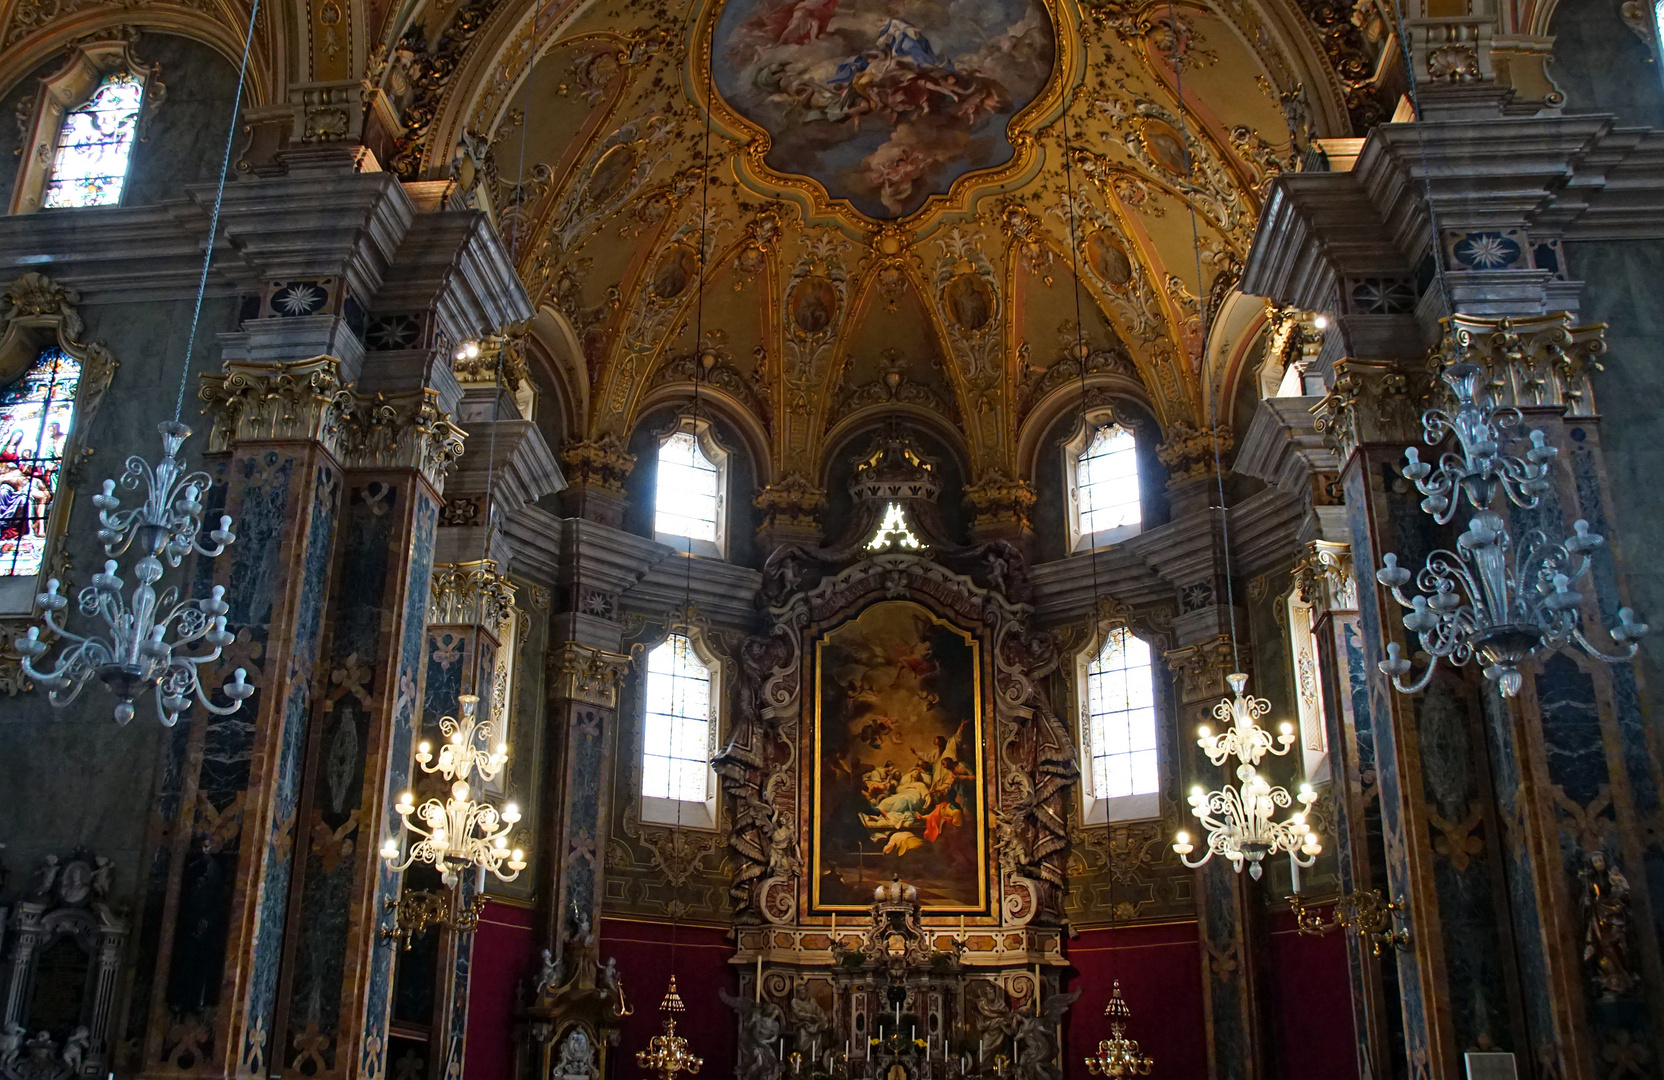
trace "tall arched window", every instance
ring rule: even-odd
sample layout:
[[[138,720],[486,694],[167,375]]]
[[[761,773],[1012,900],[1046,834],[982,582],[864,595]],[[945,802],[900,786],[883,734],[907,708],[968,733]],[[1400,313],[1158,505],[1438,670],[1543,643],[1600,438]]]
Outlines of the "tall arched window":
[[[1119,423],[1092,420],[1065,448],[1065,469],[1069,499],[1070,550],[1087,550],[1136,535],[1141,524],[1141,503],[1135,438],[1132,432]]]
[[[675,632],[648,654],[642,739],[641,795],[643,820],[694,827],[714,827],[715,784],[710,762],[716,730],[719,671],[718,664],[702,655],[690,636]]]
[[[17,379],[0,389],[0,578],[28,578],[39,574],[45,561],[52,505],[57,494],[64,453],[74,417],[75,400],[81,373],[81,363],[60,348],[45,349],[36,361]]]
[[[1150,817],[1158,815],[1159,768],[1151,650],[1147,643],[1123,627],[1108,631],[1101,648],[1085,665],[1082,753],[1084,774],[1085,820],[1089,823]]]
[[[120,71],[106,75],[84,104],[64,114],[41,204],[43,208],[118,205],[124,185],[144,94],[144,82],[130,72]]]
[[[657,457],[654,531],[656,540],[692,553],[722,557],[725,549],[726,453],[714,442],[707,422],[684,419],[679,427],[661,441]]]

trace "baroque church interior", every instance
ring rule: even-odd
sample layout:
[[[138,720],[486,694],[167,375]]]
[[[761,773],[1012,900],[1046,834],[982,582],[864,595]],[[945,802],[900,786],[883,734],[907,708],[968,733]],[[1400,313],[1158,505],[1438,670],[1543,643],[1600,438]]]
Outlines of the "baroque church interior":
[[[0,162],[14,162],[0,269],[0,1080],[1065,1080],[1091,1076],[1237,1080],[1621,1080],[1664,1077],[1664,727],[1650,707],[1664,672],[1645,623],[1664,619],[1664,484],[1664,227],[1664,0],[0,0]]]

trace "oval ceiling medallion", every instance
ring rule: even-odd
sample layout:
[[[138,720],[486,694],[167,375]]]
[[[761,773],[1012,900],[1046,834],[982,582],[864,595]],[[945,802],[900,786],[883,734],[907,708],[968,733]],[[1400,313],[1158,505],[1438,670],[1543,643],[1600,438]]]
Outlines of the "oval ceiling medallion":
[[[1087,239],[1087,252],[1090,265],[1098,277],[1108,285],[1119,288],[1127,284],[1133,276],[1132,263],[1125,249],[1113,234],[1103,229],[1091,234]]]
[[[838,305],[837,292],[831,281],[819,275],[810,275],[799,282],[789,296],[790,316],[795,326],[804,334],[817,334],[830,327],[836,316]]]
[[[995,297],[991,286],[979,275],[973,272],[960,272],[948,282],[945,291],[948,312],[956,326],[965,331],[976,331],[987,325],[994,315]]]
[[[1139,129],[1140,137],[1146,152],[1156,164],[1171,173],[1182,176],[1187,172],[1184,145],[1179,133],[1166,123],[1158,120],[1146,120]]]
[[[1041,0],[728,0],[717,19],[712,44],[713,80],[728,106],[772,138],[764,163],[775,172],[809,177],[871,219],[893,219],[918,211],[932,195],[946,194],[958,178],[972,171],[1005,166],[1016,154],[1009,132],[1010,120],[1039,97],[1051,78],[1057,47],[1053,22]]]
[[[682,244],[673,244],[660,259],[654,270],[651,287],[653,295],[661,301],[668,301],[681,295],[687,288],[697,269],[697,255],[693,250]]]
[[[605,206],[622,191],[636,169],[638,157],[635,147],[628,143],[620,143],[609,148],[596,163],[584,190],[586,199],[592,206]]]

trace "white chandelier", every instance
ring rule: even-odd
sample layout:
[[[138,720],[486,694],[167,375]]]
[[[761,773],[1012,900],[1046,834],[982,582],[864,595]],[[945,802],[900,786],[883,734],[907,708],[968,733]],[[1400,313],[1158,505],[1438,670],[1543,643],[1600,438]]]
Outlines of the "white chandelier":
[[[478,696],[459,695],[461,719],[442,717],[440,730],[449,737],[436,758],[426,740],[418,745],[416,759],[425,773],[441,775],[452,784],[447,799],[430,798],[418,808],[412,791],[404,791],[395,805],[404,829],[418,837],[401,860],[399,840],[389,836],[380,852],[393,871],[402,871],[417,861],[432,864],[447,887],[455,887],[460,870],[472,866],[488,870],[504,881],[513,880],[526,865],[522,849],[509,847],[508,836],[522,816],[514,803],[508,803],[500,814],[491,802],[474,799],[467,777],[476,773],[481,784],[493,781],[509,758],[506,741],[488,749],[495,725],[477,720]],[[413,813],[426,827],[411,820]],[[505,862],[510,872],[501,872]]]
[[[1486,368],[1469,360],[1447,366],[1441,375],[1456,396],[1454,415],[1436,409],[1423,412],[1424,441],[1434,446],[1448,433],[1454,433],[1462,451],[1442,454],[1436,469],[1408,446],[1403,473],[1425,497],[1420,507],[1442,525],[1448,523],[1464,498],[1473,510],[1467,530],[1458,537],[1455,551],[1441,549],[1431,552],[1415,578],[1419,592],[1408,597],[1403,590],[1413,576],[1388,552],[1375,576],[1407,611],[1402,620],[1432,660],[1419,679],[1408,685],[1402,679],[1413,667],[1396,642],[1386,643],[1387,658],[1378,665],[1402,694],[1424,690],[1441,658],[1459,667],[1477,656],[1503,696],[1514,697],[1521,685],[1520,662],[1575,641],[1588,654],[1610,663],[1630,659],[1648,629],[1629,608],[1621,608],[1610,634],[1620,651],[1610,654],[1591,644],[1580,629],[1582,594],[1570,588],[1590,568],[1589,554],[1604,542],[1581,518],[1574,523],[1572,537],[1551,545],[1541,530],[1527,531],[1516,551],[1505,519],[1490,508],[1500,490],[1514,505],[1531,510],[1552,486],[1548,476],[1558,452],[1537,429],[1524,432],[1530,443],[1522,456],[1504,451],[1507,444],[1518,440],[1522,418],[1518,408],[1492,406],[1485,386]]]
[[[1276,739],[1256,722],[1271,708],[1267,699],[1244,696],[1248,675],[1235,673],[1226,676],[1235,698],[1222,700],[1213,710],[1215,718],[1230,725],[1216,736],[1207,726],[1200,727],[1197,742],[1215,766],[1221,766],[1230,758],[1236,758],[1239,787],[1225,786],[1209,793],[1197,784],[1187,800],[1207,834],[1205,851],[1197,860],[1189,857],[1195,849],[1187,832],[1179,832],[1172,847],[1189,868],[1199,868],[1217,854],[1231,861],[1232,869],[1240,873],[1246,862],[1251,878],[1260,879],[1264,857],[1286,851],[1297,866],[1309,867],[1322,848],[1306,817],[1317,795],[1309,784],[1302,784],[1293,798],[1285,788],[1272,786],[1256,769],[1265,755],[1285,756],[1296,740],[1292,725],[1284,722]],[[1278,808],[1290,807],[1297,799],[1302,807],[1283,821],[1272,820]]]
[[[124,725],[134,716],[133,698],[154,689],[161,723],[171,727],[194,699],[216,716],[235,713],[254,690],[241,667],[221,689],[230,705],[215,705],[201,685],[199,667],[217,660],[235,636],[226,629],[225,587],[215,585],[208,599],[182,599],[177,585],[158,593],[155,588],[167,565],[176,569],[190,552],[216,559],[235,538],[228,515],[202,541],[203,495],[212,482],[205,472],[186,473],[177,452],[192,429],[174,420],[158,425],[165,451],[155,468],[140,456],[129,457],[119,484],[125,491],[145,490],[140,506],[121,511],[115,480],[105,479],[102,492],[93,499],[100,527],[97,536],[110,558],[76,598],[81,615],[102,621],[108,634],[75,635],[59,616],[69,603],[55,577],[35,599],[42,610],[41,623],[16,643],[25,675],[48,691],[50,703],[60,708],[72,703],[94,676],[115,694],[114,720]],[[35,664],[50,648],[40,637],[41,629],[67,643],[50,670],[43,671]],[[128,597],[116,558],[136,547],[140,553],[131,570],[137,581]],[[203,652],[175,651],[200,642],[208,648]]]

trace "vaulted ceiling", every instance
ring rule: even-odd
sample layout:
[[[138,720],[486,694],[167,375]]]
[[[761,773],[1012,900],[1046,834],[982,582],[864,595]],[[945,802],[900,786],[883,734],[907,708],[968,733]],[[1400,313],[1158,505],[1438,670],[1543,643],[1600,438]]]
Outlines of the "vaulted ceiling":
[[[1027,479],[1036,434],[1086,389],[1143,401],[1168,437],[1229,420],[1223,398],[1266,321],[1264,307],[1231,294],[1269,183],[1313,137],[1342,136],[1380,117],[1369,79],[1382,40],[1373,1],[1279,0],[904,0],[496,0],[265,0],[257,25],[249,98],[256,145],[319,101],[363,100],[364,139],[383,168],[491,212],[542,312],[534,328],[563,377],[571,437],[624,436],[646,408],[687,395],[691,375],[765,453],[759,479],[817,478],[825,446],[878,410],[904,412],[938,428],[963,451],[975,478]],[[0,10],[10,54],[0,78],[44,57],[65,38],[125,21],[196,35],[238,59],[249,10],[238,0],[161,0],[138,9],[102,0],[9,0]]]

